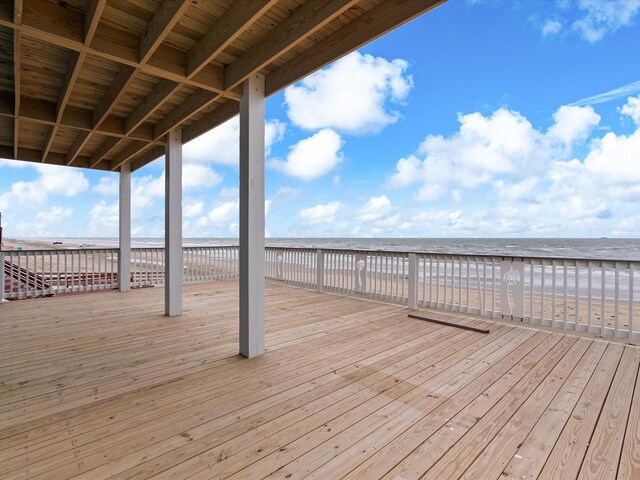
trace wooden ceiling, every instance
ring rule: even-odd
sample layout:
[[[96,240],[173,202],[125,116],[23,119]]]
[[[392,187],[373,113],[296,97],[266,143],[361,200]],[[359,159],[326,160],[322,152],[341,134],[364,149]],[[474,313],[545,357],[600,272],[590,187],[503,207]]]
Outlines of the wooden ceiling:
[[[177,126],[183,128],[183,141],[188,142],[237,114],[242,82],[256,71],[265,75],[268,96],[445,1],[441,0],[75,0],[0,0],[0,157],[102,170],[118,170],[123,163],[130,162],[134,171],[164,154],[165,133]]]

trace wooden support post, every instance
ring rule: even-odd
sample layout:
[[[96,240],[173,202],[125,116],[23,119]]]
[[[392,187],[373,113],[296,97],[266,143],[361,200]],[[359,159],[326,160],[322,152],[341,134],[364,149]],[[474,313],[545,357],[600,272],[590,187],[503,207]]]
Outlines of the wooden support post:
[[[414,253],[409,253],[408,258],[409,265],[408,266],[408,307],[411,309],[417,309],[418,282],[418,268],[417,255]]]
[[[119,244],[118,267],[118,280],[120,292],[126,292],[130,291],[131,249],[131,164],[128,162],[121,166],[119,185]]]
[[[318,249],[316,256],[316,281],[317,285],[316,290],[319,292],[323,292],[324,276],[324,253],[322,249]]]
[[[240,102],[240,195],[239,204],[240,230],[239,257],[240,289],[239,320],[240,354],[249,358],[264,354],[265,348],[264,278],[265,264],[264,248],[265,244],[264,222],[265,208],[264,188],[265,164],[264,142],[265,134],[264,120],[265,102],[265,81],[263,75],[253,74],[243,84],[243,92]]]
[[[169,317],[182,315],[182,293],[183,271],[182,244],[182,134],[181,129],[175,128],[168,133],[165,149],[165,315]]]

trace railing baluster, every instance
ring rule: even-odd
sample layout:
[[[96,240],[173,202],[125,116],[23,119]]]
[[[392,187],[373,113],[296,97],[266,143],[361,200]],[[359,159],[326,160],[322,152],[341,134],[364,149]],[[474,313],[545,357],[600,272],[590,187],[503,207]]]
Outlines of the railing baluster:
[[[604,260],[601,264],[601,303],[600,307],[601,313],[601,335],[605,337],[605,313],[606,291],[606,272],[605,263]]]
[[[619,336],[619,313],[620,279],[620,266],[619,262],[615,262],[615,271],[614,310],[614,336],[617,337]]]
[[[568,267],[566,259],[563,263],[563,304],[564,302],[563,311],[563,329],[566,330],[567,328],[568,306],[568,294],[567,290],[568,286],[568,271],[567,273]]]
[[[588,278],[587,279],[588,284],[587,317],[587,331],[591,333],[592,321],[592,276],[593,272],[592,267],[592,263],[590,260],[588,263],[587,274]]]
[[[574,308],[575,314],[575,331],[579,331],[580,327],[580,323],[579,318],[580,320],[579,296],[579,280],[580,268],[577,260],[576,262],[575,269],[575,310]]]
[[[470,302],[470,263],[468,255],[466,258],[466,309],[467,313],[471,313]]]
[[[551,315],[552,321],[551,325],[555,327],[556,317],[556,305],[557,301],[556,294],[556,263],[555,259],[552,263],[552,305],[551,307],[552,311]]]
[[[634,336],[634,307],[634,264],[630,262],[629,267],[629,278],[628,311],[628,338],[633,340]]]
[[[491,259],[492,263],[492,277],[491,281],[492,287],[492,317],[497,316],[496,307],[496,280],[495,282],[496,274],[496,260],[497,259],[493,258]]]

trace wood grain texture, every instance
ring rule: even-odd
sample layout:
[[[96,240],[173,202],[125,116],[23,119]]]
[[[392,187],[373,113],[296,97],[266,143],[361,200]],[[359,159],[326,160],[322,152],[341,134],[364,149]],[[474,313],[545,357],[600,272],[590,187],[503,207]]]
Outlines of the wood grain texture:
[[[39,151],[42,163],[57,162],[77,167],[108,168],[109,147],[118,142],[112,139],[106,144],[95,139],[110,136],[132,142],[146,142],[130,159],[133,167],[145,165],[164,142],[161,138],[172,128],[182,128],[193,139],[237,113],[237,106],[224,101],[240,101],[240,84],[252,74],[266,74],[267,95],[276,91],[439,4],[442,0],[419,1],[415,0],[253,0],[223,1],[159,0],[135,2],[128,0],[104,0],[70,1],[30,0],[10,2],[0,8],[0,24],[3,28],[3,41],[12,45],[0,65],[8,94],[0,100],[0,114],[9,118],[11,135],[0,135],[0,145],[10,158],[20,157],[19,153]],[[47,125],[42,136],[32,137],[32,121]],[[70,135],[68,128],[82,130]],[[192,96],[185,101],[185,91]]]
[[[621,478],[636,478],[639,423],[637,389],[640,358],[638,347],[497,323],[456,314],[429,312],[439,318],[472,326],[492,325],[488,335],[407,319],[407,309],[396,305],[268,283],[266,290],[266,355],[249,360],[238,357],[238,284],[235,280],[185,284],[184,315],[170,319],[163,316],[163,288],[135,289],[128,293],[109,292],[13,302],[0,306],[0,388],[0,478],[15,480],[35,478],[263,478],[455,478],[476,472],[476,478],[519,478],[523,475],[542,478],[576,478],[581,469],[592,479],[611,470]]]

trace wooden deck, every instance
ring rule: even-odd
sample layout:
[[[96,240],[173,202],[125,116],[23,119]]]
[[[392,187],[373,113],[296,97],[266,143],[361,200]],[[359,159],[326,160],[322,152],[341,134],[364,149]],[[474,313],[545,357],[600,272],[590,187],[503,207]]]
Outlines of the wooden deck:
[[[272,284],[267,287],[267,355],[249,360],[237,356],[237,282],[226,281],[185,286],[185,314],[178,318],[163,318],[163,289],[155,288],[24,301],[0,305],[0,478],[16,480],[31,478],[204,479],[317,478],[388,479],[503,479],[640,478],[640,347],[443,314],[439,315],[462,323],[490,327],[489,335],[408,319],[406,308]]]

